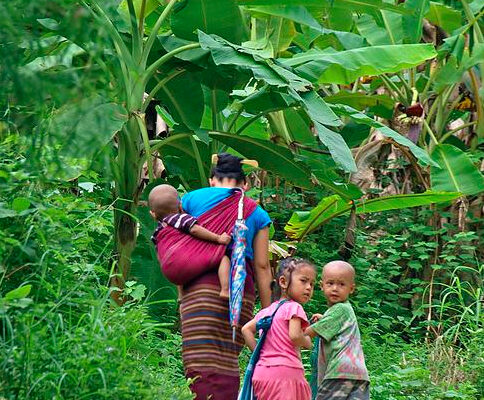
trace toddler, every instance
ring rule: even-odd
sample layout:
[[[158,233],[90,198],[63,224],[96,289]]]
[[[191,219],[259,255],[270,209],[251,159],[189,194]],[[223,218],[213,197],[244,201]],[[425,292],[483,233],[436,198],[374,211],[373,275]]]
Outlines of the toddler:
[[[153,234],[152,241],[161,230],[167,226],[171,226],[195,237],[201,240],[209,241],[225,245],[229,244],[231,240],[231,236],[226,233],[219,235],[214,233],[199,225],[197,219],[191,215],[183,212],[177,190],[171,185],[164,184],[153,187],[149,195],[148,202],[150,209],[150,215],[158,221],[158,226]],[[221,286],[220,296],[228,298],[229,287],[230,258],[224,256],[219,267],[218,274]],[[179,287],[179,294],[182,289]]]
[[[311,337],[320,336],[320,344],[318,362],[318,388],[316,400],[336,399],[369,400],[369,378],[360,341],[360,334],[355,314],[351,305],[348,301],[349,295],[354,292],[355,286],[354,280],[355,274],[354,268],[348,263],[343,261],[332,261],[324,266],[321,283],[321,287],[327,300],[329,308],[323,315],[315,313],[310,322],[316,321],[304,332]]]
[[[265,317],[273,316],[272,322],[260,351],[260,356],[253,373],[252,382],[253,391],[258,400],[310,400],[311,396],[310,388],[304,376],[304,371],[300,355],[300,347],[311,348],[312,344],[309,336],[304,335],[304,330],[309,324],[302,305],[310,300],[313,292],[316,275],[316,270],[313,264],[306,260],[297,258],[288,258],[280,262],[277,280],[281,293],[280,299],[261,311],[242,328],[242,333],[249,348],[253,351],[256,346],[255,334],[257,322]]]

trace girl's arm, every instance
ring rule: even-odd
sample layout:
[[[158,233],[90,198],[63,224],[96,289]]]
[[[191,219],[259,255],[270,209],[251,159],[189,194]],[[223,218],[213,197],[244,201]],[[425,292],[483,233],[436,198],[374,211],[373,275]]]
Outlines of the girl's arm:
[[[257,232],[253,242],[255,275],[262,308],[268,307],[271,303],[271,290],[270,286],[272,281],[272,274],[269,263],[268,256],[269,228],[265,227]]]
[[[312,342],[310,337],[305,335],[302,329],[301,323],[301,319],[298,317],[292,317],[289,322],[289,336],[293,344],[298,347],[303,347],[307,349],[312,349]]]
[[[244,338],[245,342],[251,351],[255,349],[257,342],[255,338],[256,328],[256,322],[255,318],[254,318],[243,326],[241,331]]]

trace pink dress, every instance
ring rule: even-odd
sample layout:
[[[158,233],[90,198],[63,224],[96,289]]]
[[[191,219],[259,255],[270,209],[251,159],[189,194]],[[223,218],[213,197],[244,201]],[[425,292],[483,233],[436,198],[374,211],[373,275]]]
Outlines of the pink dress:
[[[311,390],[304,376],[304,371],[298,348],[294,346],[289,336],[289,321],[294,317],[300,318],[302,329],[308,326],[307,317],[301,305],[291,300],[283,304],[276,313],[261,351],[260,358],[255,368],[252,381],[255,394],[258,400],[311,400]],[[257,321],[263,317],[272,315],[279,302],[275,302],[268,307],[260,311],[255,317]]]

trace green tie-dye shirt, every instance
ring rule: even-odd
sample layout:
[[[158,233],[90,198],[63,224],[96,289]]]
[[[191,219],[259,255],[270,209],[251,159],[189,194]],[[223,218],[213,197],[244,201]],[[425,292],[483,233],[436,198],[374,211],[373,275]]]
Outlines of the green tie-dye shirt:
[[[360,334],[355,314],[351,305],[348,301],[341,303],[337,303],[330,307],[324,314],[321,320],[310,326],[321,338],[318,360],[318,382],[320,383],[324,379],[336,379],[369,380],[364,358],[363,352],[360,341]]]

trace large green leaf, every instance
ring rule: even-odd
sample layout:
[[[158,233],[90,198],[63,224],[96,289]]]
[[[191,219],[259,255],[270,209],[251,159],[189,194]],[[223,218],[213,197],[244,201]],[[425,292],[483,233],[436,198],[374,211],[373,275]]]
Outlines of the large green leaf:
[[[412,14],[410,15],[403,16],[403,26],[405,34],[405,43],[418,43],[422,37],[422,33],[424,17],[427,13],[429,9],[430,0],[406,0],[404,6],[408,9],[412,11]]]
[[[403,39],[402,16],[399,14],[382,10],[381,13],[381,19],[382,23],[378,24],[373,15],[364,14],[359,17],[356,22],[358,30],[363,37],[373,46],[402,44]]]
[[[199,129],[203,113],[204,103],[204,94],[200,82],[201,78],[198,72],[184,68],[176,68],[164,74],[155,75],[150,84],[155,85],[159,84],[162,86],[155,96],[163,105],[167,107],[170,113],[175,120],[181,127],[185,126],[193,130]]]
[[[398,12],[404,14],[408,14],[408,10],[402,8],[381,0],[237,0],[237,3],[241,5],[250,5],[254,6],[258,5],[267,6],[281,6],[285,5],[290,6],[310,6],[313,8],[328,8],[335,7],[362,13],[363,12],[377,12],[383,9]]]
[[[305,79],[300,77],[282,66],[278,65],[271,60],[266,60],[257,55],[257,52],[252,49],[247,48],[230,43],[220,37],[213,35],[207,35],[199,30],[199,41],[203,49],[210,50],[213,60],[216,65],[229,65],[251,71],[255,79],[261,80],[270,85],[280,87],[290,87],[299,91],[305,91],[312,87],[311,83]]]
[[[462,20],[462,16],[461,12],[457,10],[439,3],[434,2],[430,2],[430,6],[429,10],[425,16],[429,21],[445,30],[446,32],[451,33],[456,29],[461,28]]]
[[[351,32],[339,31],[326,28],[322,26],[318,22],[306,8],[302,6],[280,5],[282,6],[260,6],[247,8],[249,11],[276,16],[291,20],[300,24],[305,25],[323,34],[332,34],[338,39],[345,48],[354,48],[361,47],[365,44],[363,38]]]
[[[342,90],[335,95],[323,97],[326,103],[337,104],[344,104],[354,108],[360,111],[363,111],[368,108],[375,114],[388,119],[392,117],[395,102],[389,95],[373,95],[362,92],[357,92],[355,93]]]
[[[255,49],[263,58],[275,58],[288,49],[291,44],[293,39],[297,32],[293,21],[270,14],[255,12],[255,17],[251,21],[251,41],[243,43],[244,47]]]
[[[49,130],[50,134],[58,140],[60,146],[60,153],[80,158],[85,158],[89,159],[105,146],[122,127],[126,122],[128,118],[127,111],[120,105],[107,101],[100,96],[96,95],[95,96],[86,98],[77,103],[60,108],[54,115],[50,123]]]
[[[330,156],[315,153],[304,150],[300,150],[300,152],[296,158],[301,160],[311,168],[311,172],[320,184],[341,197],[348,200],[360,198],[364,193],[355,185],[349,182],[337,172],[336,165]]]
[[[276,110],[298,105],[297,99],[285,93],[278,91],[273,87],[266,85],[248,95],[240,101],[245,111],[254,115],[263,112],[268,112],[271,110]],[[231,95],[239,96],[239,94],[244,97],[247,93],[240,91],[234,91]]]
[[[229,146],[241,154],[248,158],[257,160],[261,168],[268,170],[288,180],[297,186],[304,187],[311,187],[312,185],[310,178],[310,170],[303,164],[295,160],[291,151],[286,147],[275,144],[269,141],[259,140],[251,137],[217,132],[211,132],[209,136]]]
[[[310,167],[312,172],[322,186],[324,186],[345,198],[351,199],[360,197],[362,193],[357,187],[349,183],[344,182],[342,178],[335,171],[336,167],[334,161],[335,157],[332,152],[333,158],[308,151],[304,148],[297,147],[294,143],[301,143],[313,149],[320,150],[314,135],[310,128],[310,121],[308,117],[302,113],[302,110],[296,110],[291,107],[282,111],[267,114],[268,119],[271,127],[273,138],[278,136],[288,144],[296,147],[296,153],[295,157],[305,162]],[[351,163],[353,159],[351,153],[346,153],[342,150],[342,155]],[[336,158],[340,149],[347,149],[347,145],[343,145],[336,149]],[[330,135],[341,135],[330,131]]]
[[[297,98],[300,98],[302,102],[302,105],[306,110],[311,119],[325,125],[332,126],[340,126],[343,124],[336,114],[331,109],[319,95],[314,91],[310,91],[299,95],[295,94],[293,95]]]
[[[471,161],[465,153],[459,149],[451,145],[445,144],[441,144],[436,146],[432,154],[433,159],[439,164],[440,168],[434,167],[431,168],[431,175],[432,189],[437,191],[453,191],[468,195],[472,195],[484,191],[484,178],[482,174]]]
[[[208,34],[215,34],[224,38],[234,43],[241,43],[245,35],[244,29],[245,25],[240,11],[234,0],[186,0],[179,3],[174,10],[171,19],[171,25],[173,33],[180,38],[188,40],[197,40],[196,30],[200,30]]]
[[[158,152],[163,161],[165,167],[170,175],[179,177],[187,190],[191,190],[206,186],[208,183],[209,172],[211,164],[209,149],[207,144],[199,140],[191,133],[177,133],[165,139],[152,142],[152,152]]]
[[[336,163],[347,172],[355,172],[357,168],[350,149],[341,135],[329,129],[317,121],[315,121],[315,128],[319,138],[323,144],[327,147]]]
[[[183,51],[177,54],[176,58],[183,60],[188,61],[195,64],[203,64],[204,67],[206,63],[205,60],[208,53],[207,51],[200,48],[194,48],[194,49]],[[194,42],[179,38],[173,35],[168,35],[166,36],[158,36],[158,39],[165,50],[169,52],[176,49],[186,45],[194,43]]]
[[[313,123],[319,138],[323,144],[327,147],[336,163],[346,171],[351,172],[356,171],[356,165],[352,156],[351,151],[340,134],[333,131],[326,127],[326,125],[333,126],[341,126],[342,122],[320,96],[316,92],[312,91],[299,95],[294,92],[294,96],[301,99],[303,108],[306,110]]]
[[[313,146],[316,144],[315,136],[314,135],[310,128],[310,122],[308,118],[304,118],[301,112],[292,108],[289,108],[283,111],[284,119],[288,130],[291,134],[293,140],[306,145]]]
[[[429,59],[434,58],[437,54],[432,44],[410,44],[408,45],[395,45],[367,47],[337,52],[333,50],[320,50],[314,49],[296,56],[290,59],[278,59],[286,66],[294,67],[296,72],[305,78],[313,82],[347,84],[354,82],[357,78],[367,75],[377,75],[385,73],[394,73],[404,69],[417,66]]]
[[[352,207],[352,202],[342,199],[339,195],[334,195],[329,197],[323,198],[317,206],[309,212],[294,212],[284,229],[290,238],[302,240],[307,234],[312,232],[331,219],[344,214],[350,211]],[[438,192],[427,192],[419,194],[409,194],[381,197],[360,202],[356,201],[356,210],[357,214],[371,213],[426,205],[435,203],[446,202],[459,197],[460,193]]]
[[[408,147],[409,149],[419,161],[425,164],[430,165],[438,166],[425,151],[408,139],[384,124],[348,106],[340,104],[331,105],[331,107],[338,115],[349,117],[358,123],[367,125],[377,129],[382,134],[392,139],[399,144]]]

